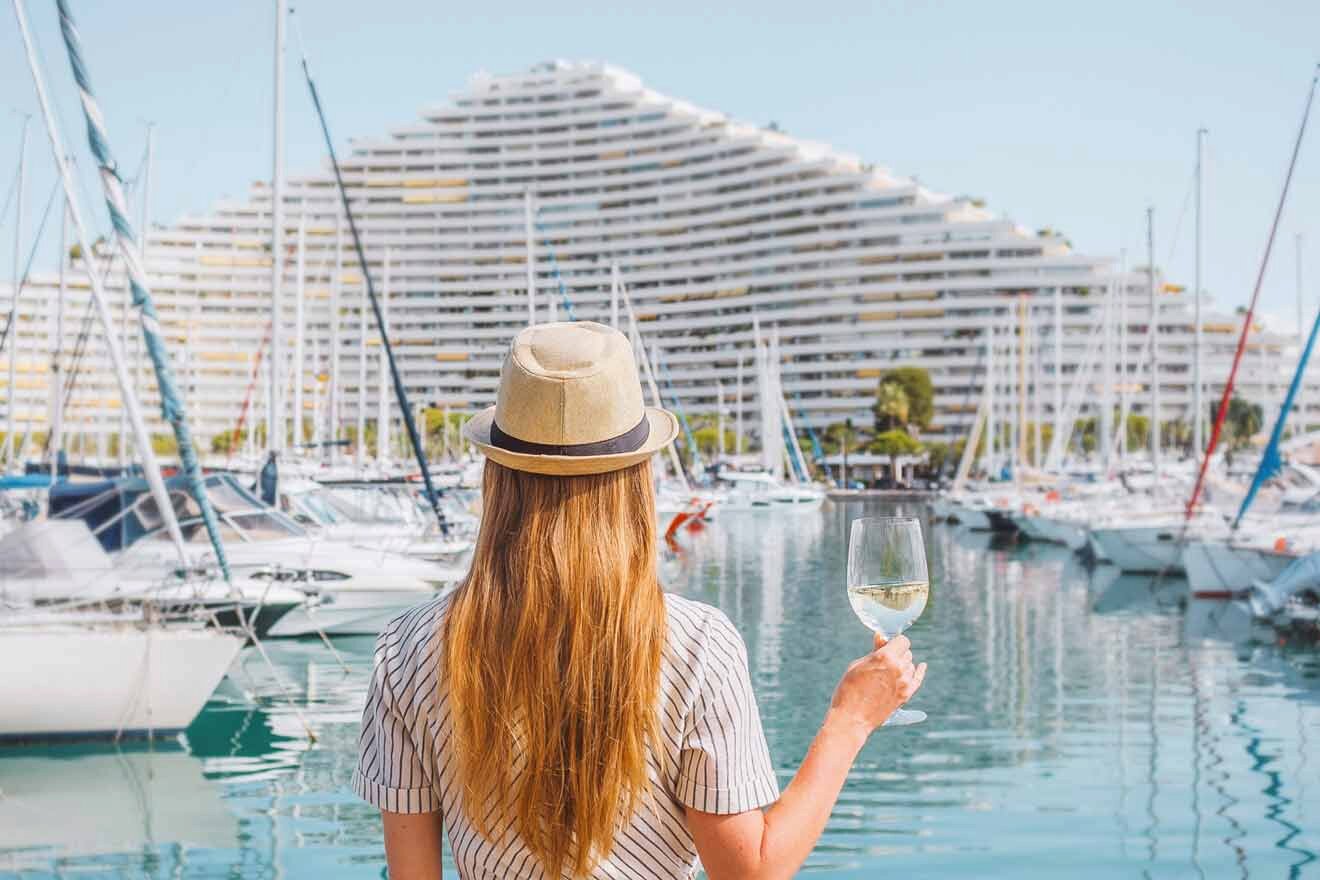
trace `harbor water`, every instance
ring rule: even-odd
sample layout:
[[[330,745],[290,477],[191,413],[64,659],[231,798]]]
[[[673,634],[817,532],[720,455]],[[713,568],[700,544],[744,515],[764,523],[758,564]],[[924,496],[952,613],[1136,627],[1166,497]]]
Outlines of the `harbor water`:
[[[931,716],[923,725],[877,731],[860,757],[805,873],[821,877],[1320,877],[1320,703],[1320,653],[1252,631],[1224,604],[1188,605],[1185,583],[1088,568],[1065,548],[1038,544],[993,546],[988,535],[927,524],[932,590],[926,613],[909,632],[917,657],[930,663],[926,685],[912,703]],[[186,736],[152,743],[0,747],[0,876],[59,876],[317,878],[383,876],[379,815],[348,790],[373,643],[368,638],[267,642],[275,673],[249,648]],[[848,524],[856,515],[896,512],[893,504],[829,502],[818,514],[730,515],[680,539],[684,550],[664,565],[668,589],[722,607],[743,634],[773,757],[785,786],[809,745],[842,669],[871,643],[847,602],[844,571]]]

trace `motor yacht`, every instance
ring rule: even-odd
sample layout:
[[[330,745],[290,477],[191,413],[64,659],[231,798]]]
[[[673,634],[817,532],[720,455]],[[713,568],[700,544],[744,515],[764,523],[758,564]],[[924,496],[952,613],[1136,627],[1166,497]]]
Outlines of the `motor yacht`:
[[[311,533],[285,514],[264,505],[229,473],[207,475],[206,490],[216,512],[228,562],[235,574],[294,588],[317,600],[292,610],[269,628],[269,636],[307,635],[316,633],[375,634],[386,620],[456,584],[464,570],[386,550],[372,549]],[[177,565],[177,553],[153,499],[139,480],[121,480],[99,487],[83,488],[80,492],[52,490],[51,509],[54,517],[83,519],[119,567]],[[178,478],[167,481],[170,496],[193,564],[213,566],[216,562],[198,507]]]

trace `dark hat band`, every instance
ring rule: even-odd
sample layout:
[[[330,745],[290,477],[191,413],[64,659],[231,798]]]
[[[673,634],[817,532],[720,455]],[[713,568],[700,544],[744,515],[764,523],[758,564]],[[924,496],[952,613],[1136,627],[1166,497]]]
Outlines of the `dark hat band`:
[[[490,432],[490,445],[507,451],[520,454],[582,457],[629,453],[639,450],[649,437],[650,429],[649,419],[644,412],[642,419],[635,427],[620,435],[605,440],[579,444],[564,445],[544,444],[522,440],[506,433],[492,420]]]

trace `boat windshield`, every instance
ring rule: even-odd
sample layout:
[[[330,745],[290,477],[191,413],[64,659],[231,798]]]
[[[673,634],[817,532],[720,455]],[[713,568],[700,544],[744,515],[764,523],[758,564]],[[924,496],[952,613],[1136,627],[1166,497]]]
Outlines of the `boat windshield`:
[[[288,518],[273,511],[260,510],[241,514],[227,515],[226,520],[239,529],[247,541],[275,540],[303,536],[306,532]]]
[[[322,526],[342,525],[348,521],[336,513],[333,508],[326,504],[320,492],[314,491],[282,494],[280,500],[281,510],[301,523]]]
[[[218,515],[221,541],[260,541],[306,536],[306,530],[285,514],[262,505],[259,500],[233,481],[228,475],[211,475],[206,480],[207,495]],[[190,493],[184,489],[173,489],[168,493],[185,540],[191,542],[209,541],[199,507]],[[134,504],[131,509],[149,540],[170,540],[169,535],[154,499],[150,494],[143,494]]]
[[[333,498],[343,511],[350,512],[355,523],[397,524],[401,521],[408,521],[412,519],[409,508],[414,505],[399,497],[394,490],[381,487],[338,487],[325,490],[327,495]]]
[[[330,490],[321,487],[281,495],[281,509],[300,522],[324,526],[352,524],[372,524],[381,522],[352,501]]]

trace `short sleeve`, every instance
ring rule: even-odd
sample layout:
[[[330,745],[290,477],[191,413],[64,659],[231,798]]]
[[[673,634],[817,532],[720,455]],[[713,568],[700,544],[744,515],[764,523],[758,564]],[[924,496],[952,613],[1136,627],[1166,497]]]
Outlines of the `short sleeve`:
[[[398,813],[435,813],[441,809],[440,800],[430,782],[430,775],[413,739],[411,727],[400,710],[391,687],[387,659],[387,632],[378,642],[359,739],[359,761],[353,780],[353,789],[357,795],[381,810]]]
[[[751,684],[746,649],[739,633],[722,613],[713,612],[709,618],[700,682],[686,728],[680,756],[679,777],[675,796],[686,806],[704,812],[728,815],[769,806],[779,798],[779,788]]]

